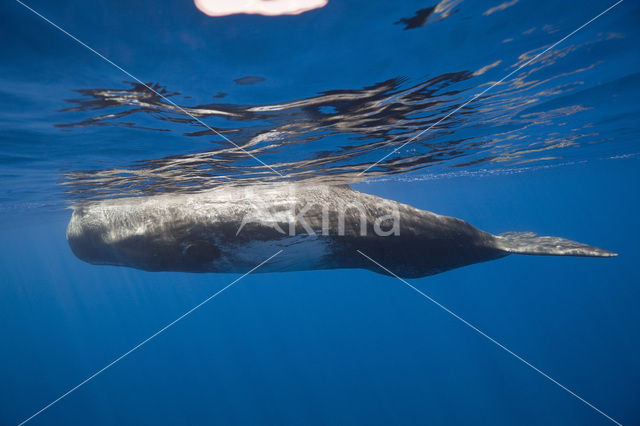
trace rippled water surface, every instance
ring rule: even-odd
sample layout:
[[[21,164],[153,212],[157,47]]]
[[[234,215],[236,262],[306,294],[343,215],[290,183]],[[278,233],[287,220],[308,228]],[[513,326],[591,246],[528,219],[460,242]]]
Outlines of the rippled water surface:
[[[0,5],[0,234],[3,240],[0,278],[1,362],[0,424],[16,424],[233,279],[232,275],[159,274],[83,264],[69,252],[64,234],[72,205],[99,199],[188,193],[267,182],[350,184],[365,192],[468,220],[492,233],[520,230],[563,236],[615,250],[621,257],[609,260],[520,257],[415,281],[447,303],[625,425],[639,424],[640,372],[638,262],[640,63],[640,3],[626,0],[597,17],[616,2],[442,0],[438,2],[329,1],[328,5],[294,16],[239,15],[207,17],[190,2],[32,1],[25,3],[79,40],[74,40],[16,1]],[[146,352],[37,419],[42,424],[614,424],[584,404],[414,295],[401,293],[392,279],[366,272],[266,274],[230,297]]]
[[[242,184],[255,180],[286,179],[352,182],[367,178],[410,173],[492,170],[634,154],[640,78],[638,72],[636,4],[625,4],[628,13],[608,13],[553,48],[547,49],[600,12],[604,3],[595,2],[577,10],[571,2],[535,6],[508,2],[492,7],[484,2],[443,2],[432,10],[398,5],[344,3],[299,15],[274,18],[241,15],[215,19],[200,16],[190,7],[142,8],[124,13],[118,3],[97,10],[87,5],[41,11],[57,22],[74,24],[68,29],[149,86],[138,83],[38,18],[23,26],[26,10],[18,5],[7,7],[3,67],[2,162],[6,184],[2,197],[9,204],[41,199],[33,194],[48,193],[47,200],[58,204],[65,199],[118,196],[198,190],[224,184]],[[25,182],[24,172],[40,177]]]

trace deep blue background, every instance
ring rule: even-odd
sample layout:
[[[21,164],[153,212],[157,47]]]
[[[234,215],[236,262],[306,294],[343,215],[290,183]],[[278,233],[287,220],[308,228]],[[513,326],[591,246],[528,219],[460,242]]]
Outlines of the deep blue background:
[[[283,274],[257,274],[249,276],[33,421],[37,424],[509,424],[605,425],[608,421],[393,278],[364,271],[321,271]],[[640,355],[639,271],[638,160],[620,159],[493,177],[444,179],[424,182],[359,185],[360,189],[441,213],[461,217],[488,231],[529,230],[572,238],[618,251],[621,256],[610,259],[514,256],[410,282],[627,426],[639,423]],[[0,266],[3,276],[0,301],[2,346],[0,354],[2,424],[17,423],[234,279],[234,275],[147,273],[124,268],[88,266],[75,258],[66,245],[64,235],[68,212],[35,223],[3,224]]]

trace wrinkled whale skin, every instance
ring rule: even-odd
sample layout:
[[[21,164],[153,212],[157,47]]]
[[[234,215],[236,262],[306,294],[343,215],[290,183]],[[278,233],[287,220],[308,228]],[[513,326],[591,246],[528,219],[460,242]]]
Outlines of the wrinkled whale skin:
[[[259,272],[352,268],[361,268],[383,273],[381,269],[356,251],[362,251],[401,277],[423,277],[466,265],[500,258],[512,253],[590,256],[614,256],[612,252],[554,237],[537,237],[530,233],[512,233],[496,236],[478,229],[460,219],[440,215],[382,198],[358,192],[347,186],[308,186],[286,184],[275,186],[262,186],[213,190],[206,193],[113,199],[75,205],[67,232],[67,238],[72,251],[78,258],[93,264],[117,265],[152,271],[244,273],[280,250],[284,251],[260,268]],[[395,214],[399,233],[379,236],[374,227],[376,219]],[[379,228],[388,233],[393,223],[392,218],[379,223]],[[298,213],[304,220],[295,220]],[[363,236],[363,220],[366,231]]]

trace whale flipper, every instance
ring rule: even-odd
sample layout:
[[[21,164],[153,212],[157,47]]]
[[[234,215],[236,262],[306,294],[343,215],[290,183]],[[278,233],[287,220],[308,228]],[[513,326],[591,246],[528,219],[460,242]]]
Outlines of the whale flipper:
[[[536,233],[530,232],[507,232],[496,236],[495,244],[497,248],[509,253],[532,255],[577,256],[588,257],[613,257],[618,255],[616,253],[596,247],[558,237],[553,237],[545,236],[539,237]]]

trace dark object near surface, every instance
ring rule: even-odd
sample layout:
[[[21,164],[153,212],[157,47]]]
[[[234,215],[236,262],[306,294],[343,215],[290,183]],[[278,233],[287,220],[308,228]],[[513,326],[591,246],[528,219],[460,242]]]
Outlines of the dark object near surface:
[[[245,76],[234,80],[235,83],[241,85],[251,85],[260,82],[267,80],[263,77],[257,76]]]
[[[436,6],[430,7],[418,10],[413,17],[407,18],[402,18],[394,23],[396,24],[404,24],[406,30],[418,28],[424,26],[428,19],[433,13]]]

